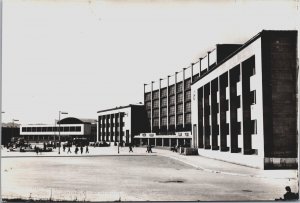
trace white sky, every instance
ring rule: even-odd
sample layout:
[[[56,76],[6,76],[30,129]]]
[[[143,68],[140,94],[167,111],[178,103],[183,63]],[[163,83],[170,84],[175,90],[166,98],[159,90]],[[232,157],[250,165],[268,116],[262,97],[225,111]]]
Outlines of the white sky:
[[[295,1],[183,1],[103,1],[47,0],[43,1],[33,0],[3,0],[3,35],[2,96],[3,122],[10,122],[13,118],[19,119],[21,124],[32,123],[54,123],[54,119],[58,119],[58,110],[68,111],[69,116],[84,118],[97,118],[97,110],[143,101],[143,84],[175,72],[189,65],[210,50],[218,43],[244,43],[263,29],[296,29],[300,21],[299,14],[299,2]]]

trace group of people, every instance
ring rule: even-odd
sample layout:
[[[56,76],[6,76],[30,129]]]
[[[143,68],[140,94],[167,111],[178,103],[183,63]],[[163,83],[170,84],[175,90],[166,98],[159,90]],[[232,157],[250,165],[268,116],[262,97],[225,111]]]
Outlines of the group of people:
[[[80,147],[80,152],[82,154],[83,154],[83,150],[84,152],[82,144],[79,148],[78,144],[77,146],[76,144],[75,151],[74,150],[75,154],[78,154],[79,150]],[[89,153],[89,149],[87,144],[85,148],[85,153]],[[71,146],[68,146],[68,149],[67,154],[72,153],[71,150]],[[65,153],[66,146],[63,146],[63,150]]]

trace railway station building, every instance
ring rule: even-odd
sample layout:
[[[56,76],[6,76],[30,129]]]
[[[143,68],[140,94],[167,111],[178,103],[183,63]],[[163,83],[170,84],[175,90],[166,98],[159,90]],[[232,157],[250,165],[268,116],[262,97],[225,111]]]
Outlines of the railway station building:
[[[67,117],[55,123],[55,125],[38,124],[28,125],[21,125],[20,130],[20,136],[24,138],[25,141],[32,142],[59,142],[59,133],[60,135],[60,141],[63,142],[69,140],[73,140],[76,138],[84,138],[91,142],[96,142],[96,119],[82,119],[71,117]]]

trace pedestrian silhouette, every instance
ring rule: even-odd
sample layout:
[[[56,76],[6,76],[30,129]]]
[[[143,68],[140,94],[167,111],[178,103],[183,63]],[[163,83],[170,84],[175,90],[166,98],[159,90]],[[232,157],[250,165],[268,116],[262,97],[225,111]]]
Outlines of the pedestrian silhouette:
[[[77,145],[75,149],[75,154],[77,154],[78,150],[79,150]]]
[[[81,155],[83,152],[83,146],[80,147]]]
[[[63,152],[65,152],[65,150],[66,146],[64,144],[63,146]]]
[[[133,152],[132,147],[132,145],[129,145],[129,152]]]
[[[72,153],[70,149],[70,145],[68,148],[68,152],[67,153],[69,153],[69,152]]]
[[[86,148],[86,153],[89,153],[89,150],[87,145]]]

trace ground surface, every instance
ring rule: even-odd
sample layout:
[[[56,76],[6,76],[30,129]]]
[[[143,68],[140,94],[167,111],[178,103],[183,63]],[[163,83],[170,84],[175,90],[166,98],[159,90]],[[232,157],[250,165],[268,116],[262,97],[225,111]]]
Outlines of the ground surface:
[[[128,156],[127,149],[122,148],[121,151],[121,156],[117,156],[65,157],[20,157],[16,158],[10,157],[2,158],[1,162],[2,198],[21,198],[65,200],[92,201],[145,201],[149,200],[158,201],[187,201],[208,200],[212,201],[223,200],[272,200],[283,196],[285,186],[290,185],[293,191],[297,190],[297,179],[279,178],[264,178],[258,177],[233,175],[211,172],[197,168],[174,159],[169,158],[165,156],[160,156],[159,150],[151,155],[144,153],[144,149],[140,149],[134,148],[135,154]]]

